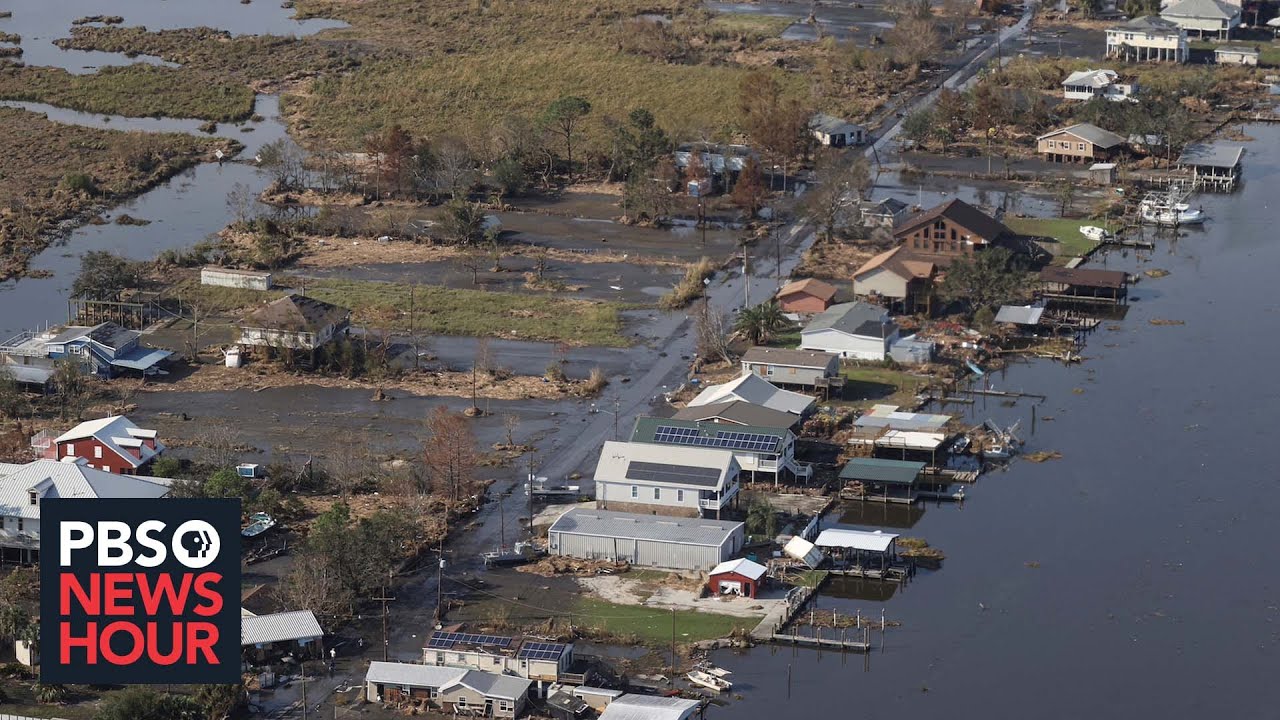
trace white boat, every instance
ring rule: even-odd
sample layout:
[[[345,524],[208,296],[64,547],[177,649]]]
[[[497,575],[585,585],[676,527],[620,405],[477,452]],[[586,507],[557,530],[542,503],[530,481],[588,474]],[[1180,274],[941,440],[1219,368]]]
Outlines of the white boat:
[[[242,529],[241,534],[243,538],[251,538],[262,534],[276,525],[276,520],[266,513],[256,513],[250,516],[251,523]]]
[[[725,679],[712,674],[706,671],[696,669],[686,673],[686,678],[692,683],[712,690],[716,692],[725,692],[732,688],[732,683]]]
[[[1000,443],[994,443],[982,451],[983,459],[1006,459],[1012,457],[1012,450],[1010,446]]]
[[[1193,209],[1188,204],[1180,202],[1174,203],[1167,203],[1149,199],[1143,201],[1140,206],[1140,216],[1144,223],[1170,227],[1184,225],[1191,225],[1203,223],[1207,219],[1207,215],[1200,209]]]
[[[1082,235],[1094,241],[1101,242],[1110,239],[1113,235],[1107,230],[1097,226],[1083,226],[1079,228]]]

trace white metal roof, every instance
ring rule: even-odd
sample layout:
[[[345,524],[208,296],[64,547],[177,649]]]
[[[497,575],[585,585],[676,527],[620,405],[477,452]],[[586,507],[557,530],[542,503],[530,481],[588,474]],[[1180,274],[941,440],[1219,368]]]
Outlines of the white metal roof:
[[[743,523],[708,519],[636,514],[584,508],[574,508],[561,515],[549,529],[549,533],[559,533],[644,540],[703,546],[719,547],[739,529],[743,527]]]
[[[813,397],[799,393],[784,390],[748,371],[735,380],[722,384],[708,386],[687,404],[694,407],[734,400],[740,400],[775,410],[797,415],[803,414],[815,401]]]
[[[624,694],[611,702],[600,715],[599,720],[684,720],[692,716],[699,707],[699,702],[695,700],[630,694]]]
[[[366,682],[394,685],[406,685],[414,687],[427,687],[442,688],[454,684],[467,673],[467,669],[411,663],[372,661],[366,674]]]
[[[996,322],[1008,323],[1024,325],[1038,325],[1044,312],[1044,307],[1035,305],[1021,306],[1013,306],[1005,305],[1000,308],[995,317]]]
[[[767,571],[766,567],[746,558],[741,558],[723,562],[714,567],[709,574],[713,576],[724,573],[734,573],[754,580],[758,580],[765,575]]]
[[[799,536],[795,536],[785,544],[783,552],[794,559],[799,560],[812,569],[818,568],[824,558],[823,554],[814,544]]]
[[[598,481],[681,487],[697,490],[723,490],[728,480],[737,474],[739,467],[731,450],[635,442],[605,441],[593,478]],[[646,463],[673,466],[672,474],[637,473],[632,463]],[[713,470],[717,473],[714,481],[690,477],[682,479],[678,472],[682,468]]]
[[[875,439],[875,445],[881,447],[901,448],[925,450],[933,450],[945,442],[947,436],[943,433],[897,430],[889,430]]]
[[[115,474],[90,468],[81,463],[43,459],[24,464],[0,464],[0,516],[39,519],[39,505],[30,505],[29,490],[38,489],[40,498],[160,498],[170,492],[169,479]]]
[[[1116,82],[1118,77],[1115,71],[1108,69],[1099,69],[1095,70],[1084,70],[1071,73],[1061,84],[1067,86],[1088,85],[1097,88],[1101,88]]]
[[[836,528],[829,528],[820,533],[815,544],[821,547],[836,547],[883,553],[887,551],[893,544],[898,535],[876,531],[861,531]]]
[[[307,610],[301,610],[248,617],[242,617],[241,626],[241,645],[246,646],[279,642],[319,638],[323,637],[323,631],[313,613]]]
[[[119,438],[155,438],[156,434],[154,430],[145,430],[140,428],[125,416],[111,416],[104,418],[83,422],[56,438],[55,442],[59,444],[93,437],[136,468],[147,462],[155,455],[164,450],[164,446],[157,441],[155,451],[140,444],[141,458],[135,457],[132,453],[125,449],[126,445],[119,442]]]
[[[855,420],[854,425],[858,427],[884,427],[897,430],[916,431],[935,431],[943,427],[952,419],[951,415],[904,412],[898,410],[898,406],[892,405],[876,404],[870,410]]]

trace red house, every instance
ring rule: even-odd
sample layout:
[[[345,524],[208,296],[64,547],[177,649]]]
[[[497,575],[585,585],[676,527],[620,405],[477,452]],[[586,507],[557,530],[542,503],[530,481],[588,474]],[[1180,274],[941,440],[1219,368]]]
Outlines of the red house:
[[[156,430],[141,429],[124,416],[112,416],[84,422],[53,440],[43,440],[38,436],[33,441],[33,446],[43,458],[58,460],[69,458],[81,458],[87,463],[88,467],[117,474],[137,474],[166,449],[158,442]]]
[[[765,567],[748,559],[741,558],[720,563],[711,571],[709,585],[711,592],[717,595],[738,595],[750,598],[755,598],[767,571]]]
[[[820,313],[826,310],[831,304],[838,290],[834,286],[819,280],[810,278],[791,282],[784,286],[777,292],[776,297],[782,310],[788,313]]]

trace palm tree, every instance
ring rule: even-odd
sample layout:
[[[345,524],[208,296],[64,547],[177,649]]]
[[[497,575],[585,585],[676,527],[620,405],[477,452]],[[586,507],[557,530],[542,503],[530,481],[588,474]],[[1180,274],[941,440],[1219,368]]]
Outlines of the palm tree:
[[[766,341],[776,332],[788,326],[789,322],[774,299],[743,311],[738,315],[733,329],[742,334],[753,344],[760,344]]]

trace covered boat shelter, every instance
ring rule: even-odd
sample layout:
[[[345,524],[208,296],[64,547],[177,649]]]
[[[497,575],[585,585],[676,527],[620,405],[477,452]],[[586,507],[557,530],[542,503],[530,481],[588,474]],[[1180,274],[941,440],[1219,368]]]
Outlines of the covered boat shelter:
[[[839,477],[846,483],[861,483],[861,491],[852,496],[863,500],[885,502],[910,503],[916,500],[921,475],[925,468],[925,463],[920,462],[875,458],[851,458],[842,469]]]
[[[1190,170],[1194,187],[1207,187],[1213,189],[1228,191],[1233,190],[1240,176],[1242,165],[1243,147],[1218,143],[1201,143],[1187,146],[1178,160],[1179,167]]]
[[[1128,276],[1126,272],[1114,270],[1071,268],[1050,266],[1042,269],[1039,276],[1042,286],[1043,297],[1048,300],[1068,302],[1102,303],[1119,305],[1127,303]]]
[[[896,540],[899,535],[877,531],[864,531],[835,528],[829,528],[821,532],[815,541],[815,545],[829,552],[837,569],[853,570],[863,574],[868,569],[875,569],[882,576],[892,568],[896,561]]]

